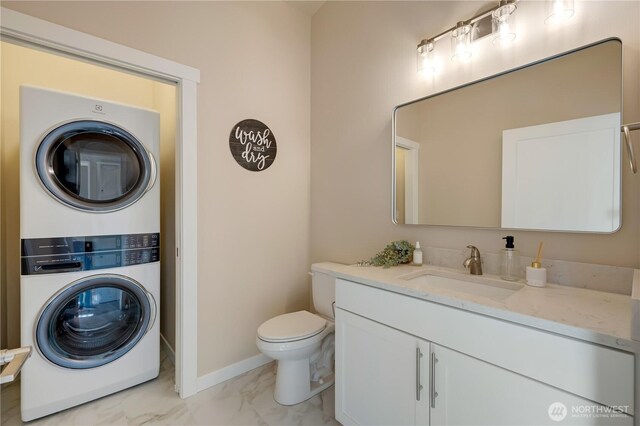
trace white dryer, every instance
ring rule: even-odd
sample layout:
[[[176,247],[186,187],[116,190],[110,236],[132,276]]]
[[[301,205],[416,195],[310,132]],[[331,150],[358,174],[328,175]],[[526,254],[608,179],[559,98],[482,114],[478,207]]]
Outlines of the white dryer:
[[[158,232],[160,227],[159,210],[160,189],[157,183],[159,151],[159,114],[153,111],[121,104],[30,86],[22,86],[20,112],[20,177],[21,239],[61,236]]]
[[[159,116],[155,111],[34,87],[22,86],[20,112],[20,224],[22,257],[21,274],[21,344],[33,346],[34,352],[22,369],[21,408],[23,420],[27,421],[83,403],[156,377],[159,371],[159,327],[158,310],[160,295],[159,233],[160,226],[158,170],[156,162],[159,157]]]
[[[22,241],[21,311],[21,343],[34,348],[21,373],[21,415],[25,422],[78,405],[157,377],[159,372],[159,315],[160,289],[159,234],[147,234],[28,239]]]

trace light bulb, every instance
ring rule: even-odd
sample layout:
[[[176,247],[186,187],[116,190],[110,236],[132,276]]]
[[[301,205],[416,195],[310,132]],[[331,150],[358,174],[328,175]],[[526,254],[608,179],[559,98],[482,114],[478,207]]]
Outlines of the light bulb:
[[[452,60],[467,60],[471,58],[472,54],[470,45],[471,39],[471,26],[463,22],[459,22],[456,27],[452,32],[451,42],[452,46]]]
[[[418,71],[426,74],[430,74],[435,73],[437,67],[435,59],[434,51],[434,45],[433,41],[429,40],[424,40],[417,46],[417,55]]]
[[[492,13],[492,24],[494,37],[492,42],[497,43],[505,44],[512,41],[516,38],[515,27],[515,20],[512,14],[516,9],[515,3],[504,0],[500,2],[500,6]]]
[[[551,24],[560,22],[568,19],[573,16],[574,12],[574,0],[552,0],[547,2],[547,17],[545,20],[545,24]]]

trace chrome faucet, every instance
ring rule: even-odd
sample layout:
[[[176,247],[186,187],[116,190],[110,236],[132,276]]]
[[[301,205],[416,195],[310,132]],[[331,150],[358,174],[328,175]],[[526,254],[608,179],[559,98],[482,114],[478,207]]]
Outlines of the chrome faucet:
[[[482,275],[482,268],[480,252],[476,247],[472,245],[468,245],[467,248],[471,249],[470,257],[463,262],[463,266],[470,269],[470,274],[475,275]]]

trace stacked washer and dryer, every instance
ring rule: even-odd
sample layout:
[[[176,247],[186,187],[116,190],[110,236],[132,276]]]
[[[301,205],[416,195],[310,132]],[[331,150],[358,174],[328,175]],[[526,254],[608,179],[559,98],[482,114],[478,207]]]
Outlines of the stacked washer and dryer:
[[[159,235],[160,228],[158,168],[156,161],[159,157],[159,115],[153,111],[25,85],[21,89],[20,191],[21,273],[21,344],[35,349],[23,368],[21,383],[21,419],[28,421],[92,400],[157,377],[159,370],[159,312],[160,290]]]

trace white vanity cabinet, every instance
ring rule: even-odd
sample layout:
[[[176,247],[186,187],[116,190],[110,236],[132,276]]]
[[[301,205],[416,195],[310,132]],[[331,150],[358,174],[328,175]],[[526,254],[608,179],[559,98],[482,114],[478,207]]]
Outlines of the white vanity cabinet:
[[[343,373],[336,379],[340,381],[341,397],[336,399],[336,414],[339,421],[346,425],[401,425],[428,424],[429,384],[429,369],[427,368],[429,356],[429,343],[410,335],[343,310],[336,309],[336,346],[342,348],[336,355],[336,370]]]
[[[437,360],[434,366],[434,385],[437,396],[431,409],[431,425],[485,425],[489,426],[506,425],[539,425],[556,424],[560,420],[562,424],[585,425],[633,425],[633,417],[622,414],[616,417],[591,417],[587,411],[593,411],[597,408],[605,410],[604,406],[548,385],[444,347],[432,344],[433,354]],[[575,418],[570,417],[573,409],[577,409]],[[555,415],[557,420],[551,420],[550,411]],[[562,418],[563,414],[569,417]]]
[[[434,303],[339,279],[336,288],[336,419],[346,425],[543,425],[550,424],[595,425],[633,425],[634,359],[632,354],[541,331]],[[613,416],[592,414],[615,405],[627,413]],[[559,423],[549,415],[550,408],[554,416],[567,416]]]

